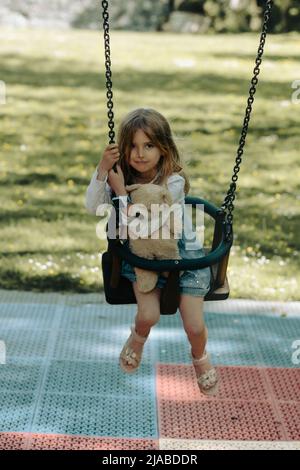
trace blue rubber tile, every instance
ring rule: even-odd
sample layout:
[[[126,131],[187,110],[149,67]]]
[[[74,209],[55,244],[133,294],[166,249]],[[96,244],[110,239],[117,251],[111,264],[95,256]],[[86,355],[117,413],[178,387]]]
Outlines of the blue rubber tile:
[[[0,306],[1,330],[2,331],[6,329],[26,329],[30,330],[39,329],[51,329],[52,326],[55,319],[55,314],[57,307],[56,305],[33,304],[5,303],[1,303]]]
[[[259,316],[253,315],[251,319],[252,321],[252,329],[250,330],[250,334],[255,337],[258,338],[270,340],[283,340],[283,339],[292,341],[299,338],[300,326],[300,318],[277,317],[265,316]]]
[[[75,330],[63,331],[59,331],[53,348],[53,358],[74,361],[97,361],[95,362],[111,361],[117,364],[123,346],[130,334],[129,327],[120,328],[117,327],[105,330],[101,328],[97,331],[86,330],[82,331]],[[151,350],[153,347],[152,342],[148,340],[145,344],[144,348],[143,359],[143,363],[152,363],[154,354]]]
[[[25,304],[37,304],[52,305],[61,303],[65,301],[66,296],[61,292],[40,292],[28,291],[10,290],[0,289],[0,293],[1,303],[5,303],[20,304],[21,308]]]
[[[19,392],[23,393],[32,392],[36,390],[39,384],[39,382],[43,373],[43,367],[40,365],[10,364],[0,365],[0,391],[4,391]]]
[[[205,316],[205,321],[208,328],[209,334],[214,333],[219,335],[219,337],[225,337],[235,335],[239,335],[243,336],[249,332],[252,328],[252,317],[240,314],[214,314],[210,313]]]
[[[53,361],[48,369],[43,391],[45,393],[55,393],[85,395],[105,396],[118,396],[131,398],[136,397],[147,400],[155,400],[155,381],[154,368],[142,362],[140,367],[136,373],[130,374],[126,374],[121,370],[117,361],[113,363],[72,362],[62,361]]]
[[[183,328],[183,325],[179,310],[178,312],[177,310],[176,314],[170,315],[161,315],[160,318],[159,322],[159,326],[163,328],[179,328],[179,329]]]
[[[161,315],[158,326],[156,326],[151,339],[155,345],[154,348],[156,352],[157,362],[168,363],[188,364],[190,360],[189,356],[190,346],[187,336],[184,330],[182,320],[178,309],[175,315]]]
[[[280,367],[295,368],[299,367],[299,364],[293,364],[292,360],[292,356],[295,350],[292,347],[292,341],[288,339],[284,339],[280,340],[269,337],[270,338],[257,339],[256,342],[259,353],[262,359],[261,365],[272,367]]]
[[[211,354],[212,362],[217,365],[237,365],[246,366],[259,365],[261,362],[261,358],[255,344],[248,339],[247,337],[238,335],[225,337],[221,339],[219,338],[215,338],[211,333],[209,340],[207,350]]]
[[[37,413],[32,428],[32,432],[37,433],[54,433],[73,434],[89,436],[104,436],[134,438],[157,438],[158,434],[156,420],[156,404],[154,400],[137,399],[133,397],[131,399],[120,397],[87,396],[51,394],[43,394],[37,408]]]
[[[239,315],[223,315],[210,313],[205,320],[208,327],[209,335],[207,350],[212,356],[214,363],[228,365],[256,365],[261,358],[254,343],[248,338],[247,333],[251,324],[251,318]],[[191,363],[190,354],[191,347],[183,327],[181,319],[177,317],[176,326],[170,317],[159,323],[159,329],[155,336],[157,353],[159,362],[172,363]]]
[[[151,338],[149,339],[152,344],[155,351],[155,356],[156,362],[167,363],[190,363],[189,353],[190,349],[190,344],[186,335],[186,334],[176,328],[163,328],[159,327],[159,328]]]
[[[126,326],[131,325],[137,312],[135,305],[129,306],[118,305],[114,306],[103,304],[99,305],[90,303],[86,304],[73,306],[67,305],[63,306],[60,328],[69,330],[70,329],[76,329],[81,331],[86,330],[98,330],[102,329],[113,328],[117,325],[120,327],[126,328]]]
[[[38,359],[42,360],[46,357],[48,344],[50,340],[50,335],[48,330],[28,330],[16,329],[14,330],[3,330],[1,333],[1,340],[5,341],[7,362],[8,364],[13,359],[19,358],[23,360],[30,359]]]
[[[285,338],[291,338],[297,335],[297,331],[300,331],[300,317],[283,317],[268,313],[264,315],[260,314],[247,315],[241,314],[214,314],[210,313],[205,316],[205,320],[209,330],[217,330],[219,334],[227,335],[225,334],[246,333],[250,336],[259,337],[273,337],[274,339]]]
[[[5,393],[0,391],[0,432],[30,432],[31,421],[34,413],[36,398],[35,393],[15,393],[9,391]]]
[[[224,314],[208,314],[206,318],[209,334],[209,339],[208,348],[212,355],[214,362],[226,365],[246,365],[292,367],[291,358],[292,351],[291,346],[293,341],[299,336],[300,326],[300,318],[275,316],[268,312],[264,315]]]

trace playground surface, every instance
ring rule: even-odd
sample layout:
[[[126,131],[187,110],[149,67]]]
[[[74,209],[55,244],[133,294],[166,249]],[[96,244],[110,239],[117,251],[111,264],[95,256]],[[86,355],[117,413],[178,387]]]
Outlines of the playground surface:
[[[110,306],[106,304],[102,294],[72,294],[24,292],[1,290],[0,295],[0,449],[77,449],[122,450],[271,449],[300,449],[300,302],[274,302],[239,300],[205,303],[205,316],[209,334],[208,349],[221,377],[218,397],[204,397],[199,391],[189,355],[189,345],[179,313],[161,317],[160,322],[153,328],[145,345],[141,366],[134,374],[126,375],[120,368],[118,362],[120,351],[130,332],[130,326],[135,314],[135,305]]]

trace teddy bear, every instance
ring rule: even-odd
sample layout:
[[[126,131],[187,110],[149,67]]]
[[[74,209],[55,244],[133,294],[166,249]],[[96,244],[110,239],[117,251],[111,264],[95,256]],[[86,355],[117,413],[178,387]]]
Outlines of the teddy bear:
[[[154,209],[164,204],[171,206],[173,201],[170,193],[166,186],[162,186],[151,183],[146,184],[134,184],[126,186],[126,190],[129,192],[133,206],[129,207],[128,216],[128,229],[129,247],[134,254],[147,259],[180,259],[178,244],[178,239],[175,220],[177,215],[171,216],[168,210],[160,213]],[[134,267],[137,281],[137,286],[139,291],[144,293],[149,292],[155,288],[160,273],[139,268]],[[162,275],[167,277],[169,273],[165,272]]]

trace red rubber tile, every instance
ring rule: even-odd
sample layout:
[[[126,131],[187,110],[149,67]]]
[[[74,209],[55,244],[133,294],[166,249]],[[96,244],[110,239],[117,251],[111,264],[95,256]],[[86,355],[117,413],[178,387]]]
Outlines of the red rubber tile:
[[[249,367],[218,367],[220,378],[220,389],[217,397],[207,397],[201,394],[197,385],[195,373],[192,365],[164,365],[160,364],[157,368],[157,387],[159,426],[160,438],[202,439],[211,440],[232,440],[265,441],[299,440],[299,428],[300,416],[299,403],[281,403],[288,398],[295,395],[298,375],[283,368],[281,377],[279,369],[274,374],[273,369]],[[279,383],[285,386],[285,395],[280,392]],[[298,406],[298,411],[294,410]]]
[[[218,370],[220,379],[219,388],[218,399],[241,400],[267,400],[270,394],[264,376],[263,370],[258,368],[246,367],[219,367]],[[188,365],[165,365],[158,365],[157,372],[157,382],[158,394],[160,399],[174,400],[186,400],[188,391],[188,401],[208,400],[205,396],[200,393],[197,383],[194,368]]]
[[[273,393],[273,398],[274,402],[284,426],[287,440],[300,440],[300,369],[284,368],[279,368],[269,369],[271,368],[265,370],[266,377]]]
[[[26,449],[26,445],[28,438],[28,434],[26,433],[1,432],[0,435],[0,449],[3,450],[22,450]]]
[[[300,401],[300,369],[284,368],[276,368],[270,369],[266,369],[267,378],[268,378],[274,394],[276,400],[283,401]]]
[[[188,397],[189,401],[198,401],[200,397],[198,387],[195,378],[194,370],[190,366],[184,365],[167,365],[158,364],[156,372],[156,381],[157,395],[160,400],[181,400],[185,401],[187,397],[187,389],[188,391]]]
[[[286,433],[287,437],[287,440],[300,440],[300,403],[298,402],[291,403],[280,403],[279,408],[282,418]]]
[[[154,440],[140,439],[128,439],[104,437],[88,437],[64,435],[54,435],[32,434],[27,448],[34,450],[103,450],[147,450],[158,449],[159,447],[158,441]]]
[[[190,402],[187,400],[184,402],[175,402],[161,401],[159,410],[160,432],[161,437],[190,439],[227,440],[283,440],[283,432],[281,423],[279,423],[271,405],[265,402],[238,402],[211,400],[196,402]]]

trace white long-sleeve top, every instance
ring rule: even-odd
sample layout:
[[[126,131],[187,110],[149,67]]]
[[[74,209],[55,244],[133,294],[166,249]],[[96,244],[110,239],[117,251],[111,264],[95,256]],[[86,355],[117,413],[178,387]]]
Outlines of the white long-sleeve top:
[[[185,239],[188,240],[188,250],[197,250],[202,248],[202,245],[193,230],[193,226],[191,218],[185,209],[185,195],[184,191],[185,181],[181,175],[174,173],[167,180],[166,184],[174,203],[181,204],[185,219],[184,222]],[[87,211],[91,214],[96,215],[98,205],[106,203],[112,204],[111,195],[112,197],[112,190],[107,181],[107,177],[102,181],[97,179],[98,172],[97,167],[92,176],[89,185],[86,191],[85,204]]]

